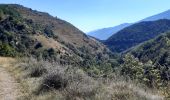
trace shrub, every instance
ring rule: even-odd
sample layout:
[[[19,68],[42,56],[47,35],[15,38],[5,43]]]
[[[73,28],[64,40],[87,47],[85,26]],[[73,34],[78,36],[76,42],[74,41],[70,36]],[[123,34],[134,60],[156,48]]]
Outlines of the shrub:
[[[28,74],[32,77],[39,77],[43,75],[43,74],[48,72],[47,71],[43,66],[35,66],[30,68],[30,73]]]
[[[16,56],[16,52],[15,49],[8,44],[5,43],[3,44],[4,43],[0,44],[0,55],[3,56],[10,56],[11,57]]]
[[[47,27],[44,29],[44,33],[49,37],[53,37],[54,35],[53,31],[52,31],[51,27]]]
[[[17,25],[16,29],[20,31],[26,28],[26,25],[25,27],[22,23],[21,25]]]
[[[66,79],[61,75],[57,73],[49,73],[49,74],[44,77],[43,76],[43,81],[40,87],[40,90],[44,90],[47,91],[52,89],[56,89],[56,90],[64,88],[67,86],[67,79]]]
[[[140,80],[141,79],[144,72],[143,66],[143,62],[142,64],[138,59],[133,56],[134,55],[127,54],[124,59],[124,62],[121,66],[121,71],[122,75],[126,75],[132,79],[139,79]]]
[[[37,49],[43,47],[42,42],[41,44],[40,42],[36,44],[34,48]]]

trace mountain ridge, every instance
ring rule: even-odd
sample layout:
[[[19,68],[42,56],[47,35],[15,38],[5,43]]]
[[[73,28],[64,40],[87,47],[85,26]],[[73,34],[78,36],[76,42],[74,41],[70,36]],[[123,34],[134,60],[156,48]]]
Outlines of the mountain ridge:
[[[95,30],[87,33],[87,35],[89,35],[98,39],[102,40],[106,40],[107,39],[113,34],[121,30],[121,29],[131,25],[130,23],[125,23],[118,25],[114,27],[103,28],[101,29]]]
[[[138,23],[144,21],[155,21],[161,19],[170,19],[170,10],[168,10],[163,12],[150,16],[151,17],[147,17],[143,19],[133,23],[129,23],[125,26],[120,26],[121,24],[117,26],[115,26],[110,29],[111,28],[104,28],[108,30],[105,31],[101,29],[96,30],[98,31],[92,31],[92,33],[87,33],[87,34],[92,36],[100,40],[105,40],[109,38],[111,36],[115,34],[121,30],[127,27],[136,23]],[[107,36],[106,37],[105,35],[103,39],[103,34],[106,33]],[[118,27],[120,28],[117,30],[113,28]],[[111,32],[108,32],[109,31]]]
[[[140,21],[153,21],[161,19],[170,19],[170,9],[161,13],[156,14],[146,18],[145,18]]]
[[[119,52],[119,53],[124,51],[143,42],[153,38],[158,35],[165,32],[170,30],[170,20],[164,19],[160,19],[162,20],[154,21],[146,21],[137,23],[130,26],[126,28],[125,28],[117,33],[117,34],[111,36],[110,38],[103,42],[114,52]]]

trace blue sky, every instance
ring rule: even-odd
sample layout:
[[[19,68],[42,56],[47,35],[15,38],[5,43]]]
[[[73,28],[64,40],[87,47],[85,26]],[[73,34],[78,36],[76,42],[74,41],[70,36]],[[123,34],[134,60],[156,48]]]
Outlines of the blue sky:
[[[149,16],[168,10],[169,9],[170,9],[169,3],[170,5],[170,0],[0,0],[0,3],[15,3],[20,4],[33,9],[36,10],[47,12],[52,15],[58,17],[71,23],[75,26],[79,28],[81,30],[85,32],[89,32],[89,31],[101,28],[114,26],[123,23],[128,22],[128,23],[137,21]]]

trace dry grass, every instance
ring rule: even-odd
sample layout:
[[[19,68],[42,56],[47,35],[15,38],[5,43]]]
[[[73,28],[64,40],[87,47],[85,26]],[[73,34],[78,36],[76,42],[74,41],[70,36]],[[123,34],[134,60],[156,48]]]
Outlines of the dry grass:
[[[45,48],[51,48],[55,49],[60,50],[61,53],[65,53],[66,52],[63,48],[63,47],[67,48],[66,47],[62,45],[58,42],[51,38],[48,38],[42,35],[34,35],[33,39],[34,38],[37,39],[39,42],[43,44],[44,47],[45,45]]]
[[[20,84],[16,79],[13,74],[13,71],[12,73],[10,68],[12,68],[14,64],[15,62],[16,64],[16,60],[14,58],[8,57],[0,57],[0,88],[1,86],[0,93],[1,91],[0,96],[1,100],[19,100],[16,98],[19,98],[23,96],[22,92],[23,90],[22,86]]]
[[[15,59],[10,57],[0,57],[0,64],[10,64],[11,62],[15,62]]]
[[[24,95],[21,99],[22,100],[54,100],[163,100],[163,96],[158,95],[157,90],[149,89],[147,87],[143,87],[140,85],[134,84],[131,80],[125,81],[126,80],[118,75],[113,74],[111,78],[99,78],[95,79],[91,77],[88,76],[85,72],[80,69],[69,66],[61,66],[56,63],[50,63],[46,61],[37,61],[36,59],[30,58],[32,59],[23,59],[18,62],[20,63],[16,63],[15,67],[13,67],[13,72],[15,72],[15,75],[23,86],[25,91],[24,92],[23,91]],[[41,70],[45,70],[42,74]],[[36,73],[34,72],[38,73],[35,75],[31,73]]]

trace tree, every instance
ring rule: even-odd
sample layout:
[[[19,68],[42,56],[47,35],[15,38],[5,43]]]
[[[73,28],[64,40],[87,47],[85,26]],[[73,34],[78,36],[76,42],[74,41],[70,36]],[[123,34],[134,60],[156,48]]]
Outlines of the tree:
[[[153,65],[152,61],[148,61],[148,62],[144,64],[144,71],[143,80],[148,86],[152,87],[153,86],[157,86],[161,85],[161,81],[160,70],[159,71],[155,65]]]
[[[121,66],[121,73],[124,75],[128,75],[130,78],[135,79],[141,79],[143,75],[144,70],[143,67],[143,63],[142,63],[136,58],[132,55],[131,54],[127,54],[127,56],[126,54],[123,60],[124,62]]]

